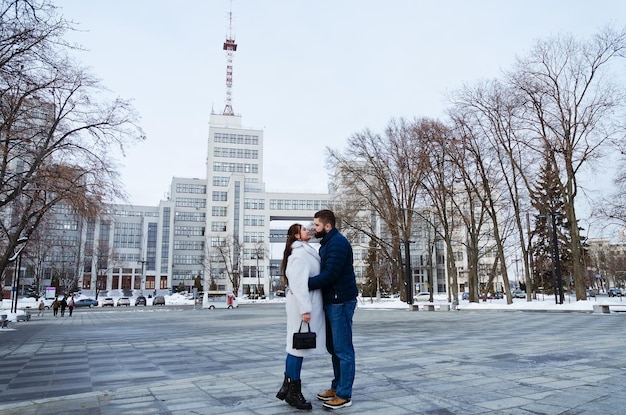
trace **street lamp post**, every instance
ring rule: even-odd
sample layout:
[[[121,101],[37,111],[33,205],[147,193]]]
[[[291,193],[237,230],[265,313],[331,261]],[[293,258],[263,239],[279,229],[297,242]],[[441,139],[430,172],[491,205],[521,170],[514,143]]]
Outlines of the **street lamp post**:
[[[521,260],[520,258],[516,257],[514,261],[515,261],[515,283],[516,289],[519,288],[519,275],[518,277],[519,270],[518,265]],[[528,287],[527,288],[528,290]]]
[[[257,285],[256,289],[257,293],[257,299],[260,299],[260,284],[259,265],[259,259],[258,250],[255,254],[256,263],[255,272],[256,270]]]
[[[407,240],[404,241],[405,255],[405,285],[407,300],[407,304],[411,305],[413,302],[413,294],[411,269],[410,246],[411,241]]]
[[[11,313],[17,313],[18,294],[19,280],[19,276],[21,265],[21,253],[25,245],[28,240],[28,237],[20,237],[17,241],[14,251],[13,255],[9,258],[9,262],[15,262],[13,283],[12,292]]]
[[[148,262],[144,259],[141,260],[137,262],[140,263],[141,263],[142,268],[141,269],[141,280],[140,287],[141,293],[143,296],[143,292],[145,288],[145,263]]]
[[[558,242],[556,226],[556,220],[557,216],[561,216],[561,214],[557,212],[550,212],[552,225],[553,234],[553,238],[554,254],[553,252],[554,263],[557,280],[558,296],[558,304],[563,304],[564,296],[563,291],[561,271],[560,262],[560,258],[558,246]]]

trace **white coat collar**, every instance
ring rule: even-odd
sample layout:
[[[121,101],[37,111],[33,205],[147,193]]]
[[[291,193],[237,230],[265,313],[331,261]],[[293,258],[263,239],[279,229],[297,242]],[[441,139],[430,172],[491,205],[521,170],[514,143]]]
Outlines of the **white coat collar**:
[[[292,250],[300,248],[303,248],[305,253],[306,253],[312,256],[316,259],[319,259],[319,255],[317,251],[311,246],[309,244],[299,240],[297,240],[292,243]]]

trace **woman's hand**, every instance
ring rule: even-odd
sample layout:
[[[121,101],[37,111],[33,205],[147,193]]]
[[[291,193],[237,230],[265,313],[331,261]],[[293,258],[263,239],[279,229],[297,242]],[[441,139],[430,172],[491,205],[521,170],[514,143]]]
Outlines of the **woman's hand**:
[[[311,318],[311,314],[309,313],[306,313],[302,314],[302,321],[306,323],[310,323]]]

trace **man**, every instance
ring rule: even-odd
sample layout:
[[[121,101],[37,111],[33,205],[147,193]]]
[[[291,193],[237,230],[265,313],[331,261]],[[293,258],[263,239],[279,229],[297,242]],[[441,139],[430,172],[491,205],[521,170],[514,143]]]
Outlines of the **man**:
[[[336,222],[334,213],[329,210],[321,210],[314,214],[314,234],[316,238],[321,238],[320,245],[321,268],[319,275],[308,279],[309,290],[321,289],[322,291],[326,323],[326,347],[332,358],[334,377],[331,383],[331,388],[325,392],[317,395],[318,399],[325,401],[323,406],[330,409],[336,409],[351,406],[352,387],[355,375],[355,355],[352,338],[352,329],[353,315],[356,307],[358,292],[353,265],[353,252],[349,241],[335,228]]]

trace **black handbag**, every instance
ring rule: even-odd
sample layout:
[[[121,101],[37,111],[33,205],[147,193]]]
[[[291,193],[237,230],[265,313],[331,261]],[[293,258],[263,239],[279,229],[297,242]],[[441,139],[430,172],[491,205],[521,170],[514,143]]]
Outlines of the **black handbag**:
[[[298,350],[303,349],[310,349],[316,347],[316,332],[311,332],[309,323],[307,323],[308,331],[304,332],[301,331],[302,327],[302,322],[300,328],[298,332],[293,334],[293,348]]]

